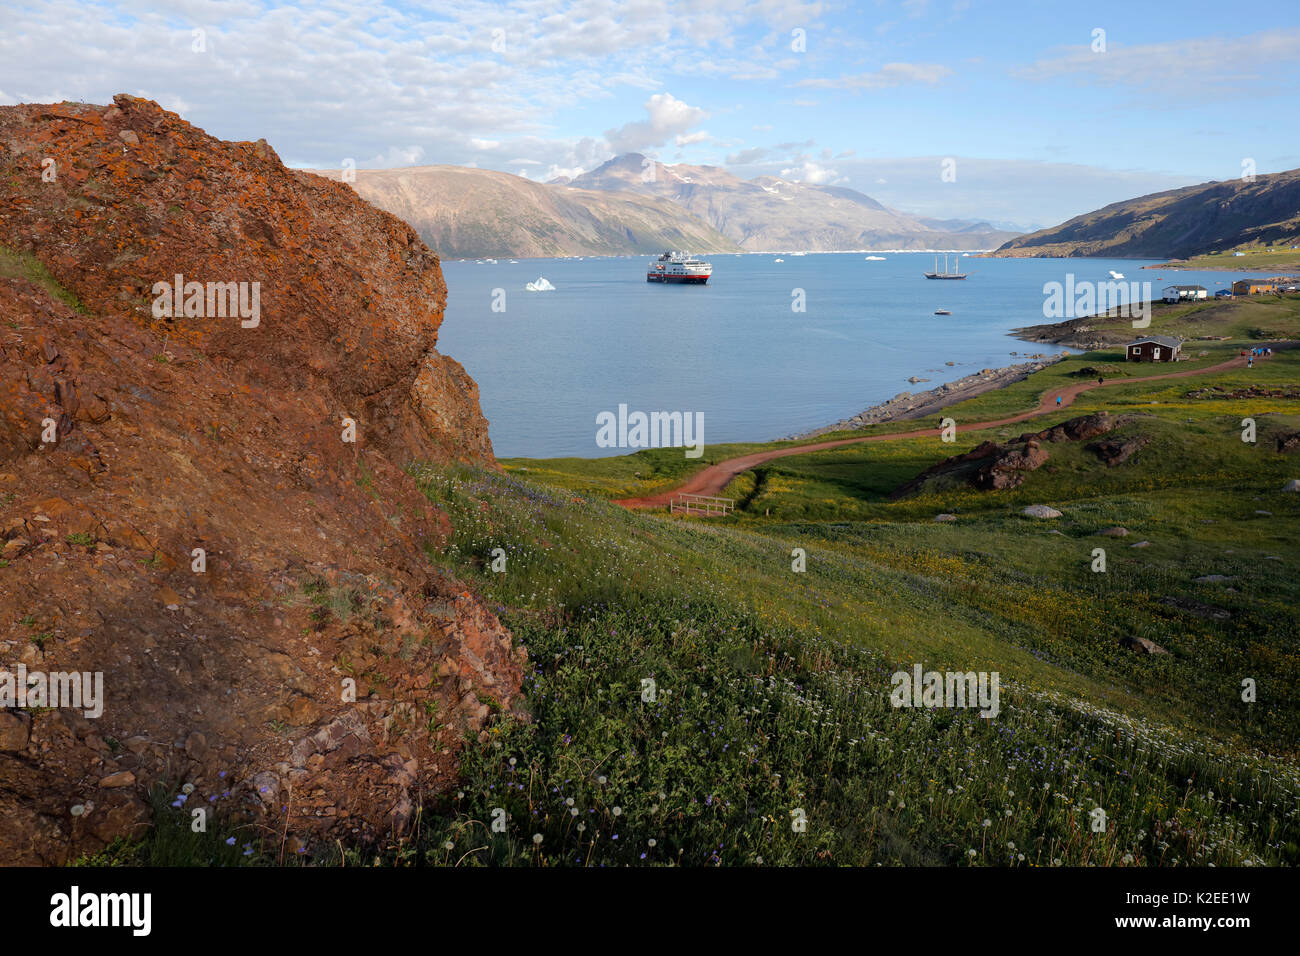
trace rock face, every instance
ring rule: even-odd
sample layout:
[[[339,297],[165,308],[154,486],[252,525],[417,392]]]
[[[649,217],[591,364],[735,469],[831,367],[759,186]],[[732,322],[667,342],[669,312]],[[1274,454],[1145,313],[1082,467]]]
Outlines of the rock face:
[[[285,168],[268,145],[215,140],[149,101],[118,95],[112,105],[0,106],[0,314],[0,668],[103,673],[103,715],[69,709],[0,712],[0,849],[6,862],[62,862],[148,824],[147,788],[194,784],[180,804],[255,817],[307,845],[337,837],[346,844],[402,833],[421,797],[450,785],[463,735],[482,731],[490,710],[515,705],[524,657],[500,623],[467,588],[433,569],[424,551],[446,540],[451,527],[405,470],[412,462],[457,460],[496,467],[474,384],[458,364],[434,350],[446,294],[437,259],[406,225],[362,202],[346,186]],[[181,274],[185,283],[245,283],[248,317],[214,311],[205,286],[177,315],[162,314],[155,285]]]

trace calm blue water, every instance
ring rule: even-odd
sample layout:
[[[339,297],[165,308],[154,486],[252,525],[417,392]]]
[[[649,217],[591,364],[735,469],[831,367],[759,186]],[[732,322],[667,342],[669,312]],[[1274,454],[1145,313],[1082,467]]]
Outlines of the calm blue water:
[[[1246,273],[1166,272],[1139,268],[1155,260],[961,258],[967,281],[925,281],[934,257],[923,253],[883,253],[885,261],[865,261],[863,253],[796,255],[709,255],[715,269],[708,286],[658,285],[643,279],[651,256],[483,263],[460,261],[443,262],[449,300],[438,348],[461,362],[479,385],[495,451],[500,457],[600,456],[628,451],[596,447],[596,415],[606,410],[703,412],[705,444],[772,439],[832,423],[904,391],[920,391],[980,370],[1023,360],[1018,354],[1059,351],[1007,337],[1010,328],[1043,323],[1043,283],[1066,279],[1108,281],[1110,268],[1123,273],[1128,281],[1150,281],[1156,298],[1164,284],[1201,284],[1213,293]],[[557,291],[528,293],[523,286],[543,275]],[[804,289],[806,312],[792,312],[792,289]],[[505,312],[492,312],[493,289],[505,289]],[[906,382],[913,375],[931,379],[922,385]]]

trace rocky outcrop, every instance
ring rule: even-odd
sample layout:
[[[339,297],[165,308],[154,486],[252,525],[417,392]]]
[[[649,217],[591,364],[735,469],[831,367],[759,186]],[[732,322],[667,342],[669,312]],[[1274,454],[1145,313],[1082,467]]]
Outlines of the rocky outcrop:
[[[1087,440],[1109,432],[1123,422],[1119,419],[1112,418],[1106,410],[1097,413],[1074,418],[1060,424],[1035,433],[1028,433],[1020,436],[1019,441],[1024,442],[1033,440],[1053,442]]]
[[[1210,385],[1188,390],[1186,394],[1188,398],[1213,400],[1215,401],[1249,399],[1272,399],[1293,400],[1300,399],[1300,385],[1285,385],[1281,386],[1253,385],[1238,387],[1231,387],[1220,385]]]
[[[402,222],[363,203],[345,186],[284,168],[269,145],[217,141],[149,101],[119,95],[110,107],[70,104],[0,109],[0,311],[0,671],[103,673],[103,714],[65,707],[0,710],[0,846],[7,862],[61,862],[148,825],[148,788],[166,787],[178,806],[260,819],[300,850],[337,837],[348,845],[403,833],[421,799],[452,784],[464,735],[482,732],[491,712],[514,707],[522,677],[523,651],[469,589],[433,569],[425,553],[450,535],[448,519],[421,494],[407,466],[426,459],[495,465],[472,379],[435,348],[445,295],[438,260]],[[244,283],[246,316],[212,309],[208,283]],[[179,276],[204,286],[185,289],[180,311],[160,308],[158,286]]]
[[[1279,435],[1275,440],[1275,447],[1278,454],[1289,454],[1300,448],[1300,432],[1290,432]]]
[[[425,432],[447,457],[468,457],[473,460],[489,462],[494,459],[487,424],[479,408],[478,385],[453,358],[429,350],[411,389],[412,406]]]
[[[1163,655],[1168,653],[1164,648],[1147,638],[1129,635],[1119,639],[1120,646],[1144,656]]]
[[[1042,443],[1086,440],[1109,432],[1126,421],[1122,418],[1114,418],[1103,412],[1077,417],[1037,432],[1021,434],[1016,441],[1004,444],[988,440],[966,453],[948,458],[928,469],[895,491],[892,497],[898,499],[918,492],[935,482],[957,481],[981,490],[1004,490],[1019,487],[1031,473],[1044,465],[1051,456]],[[1145,439],[1133,439],[1139,448]]]
[[[1023,483],[1029,473],[1044,465],[1050,454],[1035,440],[1016,445],[1005,445],[990,441],[981,444],[967,453],[949,458],[928,469],[895,491],[892,497],[898,499],[919,491],[935,479],[955,479],[982,490],[1003,490],[1016,487]]]
[[[1112,467],[1125,463],[1138,451],[1147,445],[1150,440],[1145,436],[1140,435],[1121,439],[1112,439],[1088,444],[1088,449],[1096,453],[1099,459],[1108,467]]]

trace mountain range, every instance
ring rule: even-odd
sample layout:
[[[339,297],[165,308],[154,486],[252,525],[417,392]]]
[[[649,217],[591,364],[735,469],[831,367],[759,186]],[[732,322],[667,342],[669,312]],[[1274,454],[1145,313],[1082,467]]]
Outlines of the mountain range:
[[[355,171],[351,183],[361,197],[408,222],[430,246],[446,258],[642,254],[677,247],[699,253],[913,249],[993,249],[1015,234],[982,221],[927,219],[894,210],[859,192],[842,186],[810,184],[766,176],[746,181],[717,166],[667,165],[630,152],[576,177],[541,183],[499,171],[450,166]],[[342,180],[341,171],[323,171],[318,174]]]
[[[1116,203],[1076,217],[1060,225],[1014,238],[997,249],[993,255],[1011,257],[1093,256],[1147,258],[1183,258],[1261,244],[1295,242],[1300,235],[1300,169],[1259,175],[1247,180],[1216,181],[1160,192]]]

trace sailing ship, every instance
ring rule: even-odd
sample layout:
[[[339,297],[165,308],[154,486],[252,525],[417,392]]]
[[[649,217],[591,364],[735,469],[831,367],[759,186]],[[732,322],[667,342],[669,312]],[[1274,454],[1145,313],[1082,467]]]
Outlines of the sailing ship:
[[[934,271],[924,274],[925,278],[930,279],[936,279],[963,280],[967,278],[967,274],[949,270],[948,255],[945,253],[945,263],[943,272],[938,272],[937,261],[937,254],[935,257]]]

